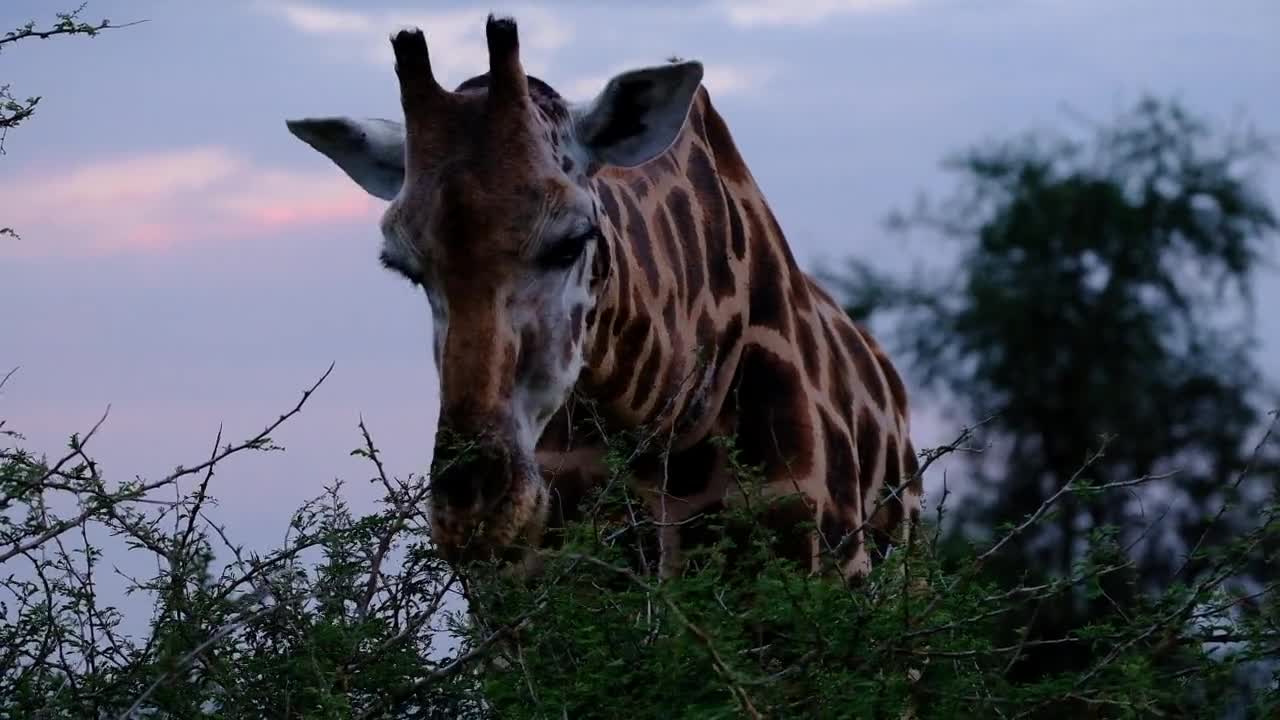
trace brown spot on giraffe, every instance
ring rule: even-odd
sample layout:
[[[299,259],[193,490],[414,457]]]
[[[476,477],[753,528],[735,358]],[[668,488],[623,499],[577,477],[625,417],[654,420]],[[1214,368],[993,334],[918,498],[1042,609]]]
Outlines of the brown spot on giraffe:
[[[720,114],[710,103],[709,94],[705,109],[701,114],[706,140],[718,160],[717,169],[723,179],[734,185],[747,185],[754,184],[751,175],[737,148],[726,123]]]
[[[624,228],[625,224],[620,205],[615,196],[614,192],[608,185],[599,187],[597,191],[605,214],[613,226],[620,229]]]
[[[655,253],[655,244],[649,240],[649,226],[631,194],[624,191],[620,193],[625,211],[625,223],[627,235],[645,239],[643,242],[632,242],[630,246],[634,249],[637,261],[643,271],[643,275],[647,279],[650,292],[657,292],[661,286],[658,263]]]
[[[731,247],[735,258],[742,260],[746,254],[746,238],[742,218],[737,206],[725,185],[721,182],[722,189],[728,202],[727,206],[730,228]]]
[[[795,364],[759,345],[748,345],[738,363],[738,377],[734,383],[733,392],[739,423],[737,436],[743,461],[749,466],[761,466],[769,478],[804,477],[810,474],[814,464],[814,438],[809,406],[804,402],[803,379]]]
[[[684,268],[684,285],[683,290],[689,298],[701,297],[708,272],[706,265],[707,257],[701,242],[697,242],[698,226],[693,215],[690,193],[681,187],[673,187],[666,198],[676,236],[687,239],[693,238],[696,242],[686,242],[683,246],[687,252]]]
[[[822,325],[828,364],[828,379],[825,385],[834,405],[849,428],[854,428],[854,401],[848,373],[849,359],[843,350],[840,342],[836,339],[832,324],[824,320]]]
[[[642,410],[649,401],[656,397],[657,383],[658,374],[662,367],[664,354],[655,337],[654,345],[650,349],[642,364],[635,378],[632,403],[633,409]]]
[[[653,468],[654,473],[660,473],[663,478],[663,482],[660,488],[673,497],[681,499],[695,496],[706,491],[716,470],[716,465],[720,458],[720,451],[712,442],[699,442],[689,449],[673,453],[667,459],[665,467]]]
[[[884,387],[879,376],[879,366],[870,350],[865,343],[862,336],[852,324],[839,326],[839,331],[847,351],[855,367],[863,389],[867,392],[878,408],[884,408],[886,400]]]
[[[874,416],[869,409],[864,407],[858,414],[854,445],[858,458],[858,466],[861,473],[860,478],[873,478],[880,474],[882,439],[879,427]],[[874,488],[872,483],[863,481],[856,490],[865,500]],[[873,503],[875,498],[869,498]]]
[[[644,356],[645,349],[650,336],[651,320],[645,315],[634,315],[628,319],[625,328],[614,344],[614,356],[637,365]],[[635,378],[623,373],[615,373],[596,385],[594,394],[605,400],[617,400],[625,396],[635,384]]]
[[[795,338],[802,356],[806,372],[811,382],[816,386],[821,386],[823,381],[821,370],[822,366],[816,337],[810,324],[805,316],[797,314],[793,317],[795,330]]]
[[[787,300],[788,292],[782,267],[772,248],[764,247],[757,249],[751,260],[751,283],[749,293],[749,318],[753,325],[772,328],[784,336],[789,336],[791,331],[791,306]]]
[[[832,418],[824,410],[820,413],[824,446],[824,453],[826,480],[829,495],[836,506],[851,507],[855,501],[858,489],[849,482],[850,478],[859,477],[854,459],[853,445],[845,430],[841,429],[839,421]]]
[[[659,240],[657,244],[660,248],[663,256],[662,261],[668,267],[685,268],[684,255],[679,244],[670,215],[665,207],[659,206],[654,222]],[[682,305],[685,301],[684,294],[687,290],[687,283],[674,288],[676,295],[673,301]]]
[[[734,274],[729,258],[728,235],[730,231],[727,207],[722,185],[706,149],[696,143],[690,147],[685,163],[688,180],[703,216],[701,227],[704,245],[705,267],[713,298],[718,302],[732,296],[736,291]]]
[[[701,82],[702,66],[695,62],[668,63],[621,73],[591,103],[572,107],[552,87],[522,71],[515,21],[489,18],[489,71],[447,91],[435,81],[421,32],[403,31],[392,40],[405,122],[324,118],[289,122],[290,131],[330,158],[367,191],[390,202],[381,222],[383,264],[422,288],[432,306],[442,405],[432,481],[432,538],[450,560],[498,556],[529,572],[518,546],[542,544],[580,510],[577,503],[603,479],[604,435],[638,428],[668,440],[668,462],[637,466],[638,488],[662,526],[660,569],[679,573],[682,542],[679,521],[742,501],[727,456],[712,438],[728,435],[744,461],[759,467],[768,496],[798,495],[798,501],[767,513],[760,521],[778,532],[780,553],[816,570],[819,545],[832,545],[867,522],[871,503],[913,466],[906,391],[886,355],[796,263],[784,233]],[[875,519],[883,533],[919,518],[920,483],[906,483],[902,506]],[[838,565],[859,577],[870,561],[860,541],[846,544]],[[464,473],[450,463],[467,455],[450,443],[456,436],[478,449]],[[585,425],[573,417],[589,405],[597,414]]]

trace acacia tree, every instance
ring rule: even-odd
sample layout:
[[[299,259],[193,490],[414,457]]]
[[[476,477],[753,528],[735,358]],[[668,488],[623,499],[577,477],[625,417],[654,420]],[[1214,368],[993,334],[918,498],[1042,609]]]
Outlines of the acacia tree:
[[[957,244],[960,257],[954,269],[904,278],[889,276],[858,260],[831,281],[843,291],[849,314],[868,323],[896,319],[891,340],[921,387],[953,412],[987,419],[989,451],[966,464],[977,490],[953,509],[955,539],[987,535],[1033,511],[1077,474],[1088,457],[1090,476],[1105,482],[1160,477],[1162,481],[1128,495],[1096,497],[1074,493],[1062,498],[1053,521],[1019,538],[1015,551],[989,569],[1010,578],[1066,576],[1085,558],[1089,536],[1114,532],[1135,568],[1112,578],[1101,594],[1027,610],[1044,632],[1059,633],[1138,602],[1140,591],[1193,580],[1206,566],[1206,558],[1188,556],[1208,543],[1227,541],[1258,521],[1257,509],[1277,483],[1277,453],[1267,446],[1253,452],[1277,396],[1256,365],[1251,282],[1277,230],[1277,219],[1250,171],[1270,155],[1268,143],[1254,133],[1217,133],[1176,103],[1147,98],[1087,139],[1033,135],[965,150],[946,164],[958,178],[957,192],[939,206],[923,200],[911,212],[894,214],[889,225],[897,231],[921,231]],[[1273,544],[1242,567],[1237,582],[1274,588]],[[1056,648],[1038,655],[1028,667],[1085,666],[1091,654]]]

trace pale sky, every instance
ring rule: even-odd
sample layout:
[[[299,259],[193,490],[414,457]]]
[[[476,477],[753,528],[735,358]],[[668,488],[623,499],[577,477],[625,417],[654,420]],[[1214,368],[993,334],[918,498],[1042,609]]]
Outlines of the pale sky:
[[[44,95],[34,120],[9,135],[0,165],[0,222],[23,233],[20,243],[0,238],[0,372],[21,366],[0,399],[0,414],[38,450],[58,453],[70,432],[89,428],[109,404],[112,411],[92,449],[110,477],[154,476],[205,457],[220,423],[231,440],[249,436],[290,405],[333,361],[337,368],[305,412],[277,436],[288,451],[229,462],[215,481],[219,518],[249,544],[278,541],[289,511],[337,476],[347,479],[357,509],[372,496],[365,463],[347,454],[360,443],[355,423],[363,415],[396,475],[422,471],[428,463],[437,409],[428,306],[417,290],[379,266],[377,220],[383,204],[365,195],[329,161],[287,133],[285,118],[312,115],[400,116],[388,34],[405,23],[423,27],[442,78],[451,85],[486,69],[483,18],[491,10],[518,18],[526,68],[576,100],[594,93],[614,71],[678,56],[704,61],[711,93],[806,268],[856,255],[896,269],[944,252],[923,238],[903,243],[881,228],[887,211],[910,204],[918,191],[946,189],[939,160],[973,142],[1067,122],[1064,106],[1106,120],[1148,92],[1179,97],[1193,110],[1221,123],[1243,114],[1265,132],[1280,133],[1280,3],[1268,0],[1211,3],[1191,0],[672,0],[500,4],[235,1],[212,3],[92,0],[85,17],[150,22],[97,37],[20,42],[0,55],[0,82],[12,83],[15,96]],[[1258,283],[1265,369],[1280,378],[1279,279],[1268,273]],[[5,0],[0,27],[51,17],[62,4],[45,0]],[[960,428],[938,423],[922,408],[915,443],[927,447],[951,439]],[[1280,206],[1280,174],[1267,175],[1267,190]]]

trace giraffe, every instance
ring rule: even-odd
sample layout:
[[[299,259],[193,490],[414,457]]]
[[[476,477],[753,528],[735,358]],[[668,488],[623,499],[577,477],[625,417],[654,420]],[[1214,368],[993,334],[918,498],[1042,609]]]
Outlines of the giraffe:
[[[702,82],[702,63],[677,59],[616,74],[590,101],[570,101],[521,67],[516,21],[490,15],[486,24],[489,70],[448,91],[435,79],[422,30],[401,30],[391,38],[405,122],[337,116],[288,120],[289,131],[327,157],[369,194],[390,202],[380,220],[382,265],[423,289],[432,313],[435,362],[440,382],[440,414],[431,471],[430,529],[434,543],[451,563],[494,557],[521,573],[537,573],[534,549],[554,543],[555,531],[581,514],[580,500],[606,477],[602,434],[574,422],[589,403],[605,432],[641,428],[667,440],[661,453],[639,457],[634,465],[635,485],[659,524],[659,571],[664,578],[681,571],[682,549],[695,541],[687,522],[736,501],[726,448],[716,437],[734,437],[742,462],[760,468],[767,494],[797,496],[803,501],[765,520],[779,529],[806,527],[783,550],[809,572],[819,572],[825,555],[847,580],[865,577],[877,547],[907,538],[921,513],[922,494],[903,381],[879,343],[795,262],[782,229]]]

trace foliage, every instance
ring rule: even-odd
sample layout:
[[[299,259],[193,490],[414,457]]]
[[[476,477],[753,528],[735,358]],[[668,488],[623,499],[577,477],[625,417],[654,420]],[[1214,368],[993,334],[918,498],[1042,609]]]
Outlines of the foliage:
[[[214,470],[235,453],[278,450],[270,436],[303,408],[315,385],[296,406],[246,441],[224,445],[220,436],[209,458],[157,480],[111,484],[87,450],[95,432],[73,437],[64,457],[52,461],[29,454],[11,428],[0,458],[0,555],[5,626],[0,634],[0,717],[312,717],[421,718],[698,717],[895,717],[910,704],[920,718],[970,716],[1039,717],[1220,717],[1228,706],[1245,716],[1268,717],[1280,709],[1280,675],[1241,693],[1241,674],[1280,649],[1280,605],[1273,585],[1251,594],[1232,591],[1220,582],[1277,535],[1278,498],[1272,497],[1253,527],[1226,544],[1202,549],[1211,572],[1195,584],[1171,585],[1130,610],[1054,638],[998,640],[1019,609],[1073,592],[1102,593],[1107,579],[1132,567],[1113,537],[1100,533],[1068,577],[1042,584],[1001,583],[980,571],[1047,518],[1064,497],[1122,492],[1145,480],[1099,485],[1082,472],[1048,502],[995,541],[943,555],[934,519],[852,588],[834,576],[808,576],[772,555],[774,537],[754,520],[779,498],[762,497],[755,468],[737,466],[742,499],[722,514],[699,520],[714,542],[692,553],[684,576],[658,580],[634,552],[656,528],[641,515],[616,510],[630,505],[627,440],[620,440],[612,479],[591,502],[602,511],[566,529],[557,547],[542,550],[543,574],[523,582],[482,564],[458,575],[434,554],[424,524],[424,479],[389,479],[363,421],[358,455],[368,458],[384,494],[376,512],[358,517],[344,503],[339,483],[294,513],[285,544],[262,554],[242,548],[212,518]],[[142,638],[124,633],[124,613],[97,590],[106,564],[101,541],[114,537],[157,559],[152,577],[129,579],[130,591],[154,608]],[[1022,680],[1009,670],[1034,647],[1088,646],[1102,660],[1089,669]],[[922,474],[947,453],[973,450],[968,430],[954,444],[922,453]],[[468,621],[447,606],[462,587],[471,606]]]
[[[1121,495],[1063,497],[1053,519],[1022,538],[1006,561],[989,570],[1011,581],[1031,567],[1033,580],[1062,576],[1084,558],[1089,534],[1111,532],[1136,561],[1133,578],[1092,599],[1079,597],[1042,608],[1037,621],[1049,633],[1061,632],[1142,601],[1137,594],[1206,576],[1204,560],[1183,561],[1189,551],[1206,543],[1229,543],[1257,518],[1257,509],[1280,480],[1280,454],[1270,447],[1251,452],[1266,409],[1276,406],[1276,392],[1256,365],[1251,283],[1277,232],[1277,219],[1251,171],[1270,157],[1270,144],[1251,131],[1219,132],[1175,103],[1148,98],[1086,138],[1033,134],[966,150],[947,164],[957,177],[956,192],[940,205],[922,202],[910,213],[892,217],[894,227],[946,240],[959,252],[955,266],[903,278],[889,277],[858,261],[832,282],[842,289],[851,316],[867,321],[897,320],[889,336],[917,384],[962,417],[985,418],[990,450],[965,465],[978,487],[954,509],[956,540],[1015,522],[1055,492],[1106,437],[1108,449],[1091,470],[1105,483],[1136,477],[1168,476],[1154,488]],[[1228,581],[1245,587],[1275,578],[1264,553]],[[1096,655],[1054,650],[1027,667],[1088,666]]]
[[[457,581],[426,546],[419,504],[424,496],[421,483],[374,478],[384,486],[383,513],[354,517],[335,485],[293,514],[285,544],[263,555],[243,548],[208,516],[214,470],[228,457],[246,452],[279,450],[270,435],[302,409],[314,385],[296,406],[247,441],[223,445],[220,435],[209,458],[156,480],[110,484],[85,449],[97,429],[71,439],[67,454],[53,463],[21,450],[21,436],[9,429],[0,461],[0,558],[8,576],[0,585],[8,597],[0,600],[7,622],[0,640],[0,717],[93,717],[133,717],[140,708],[161,709],[166,717],[352,717],[352,711],[384,698],[387,689],[408,685],[427,667],[454,681],[405,692],[398,706],[416,703],[421,710],[400,717],[451,718],[468,703],[467,679],[431,658],[441,625],[449,619],[444,600]],[[154,554],[156,570],[151,578],[126,577],[128,594],[147,598],[154,609],[143,640],[122,631],[123,613],[96,592],[107,562],[95,538],[119,538],[130,551]],[[378,462],[371,443],[358,452]]]

